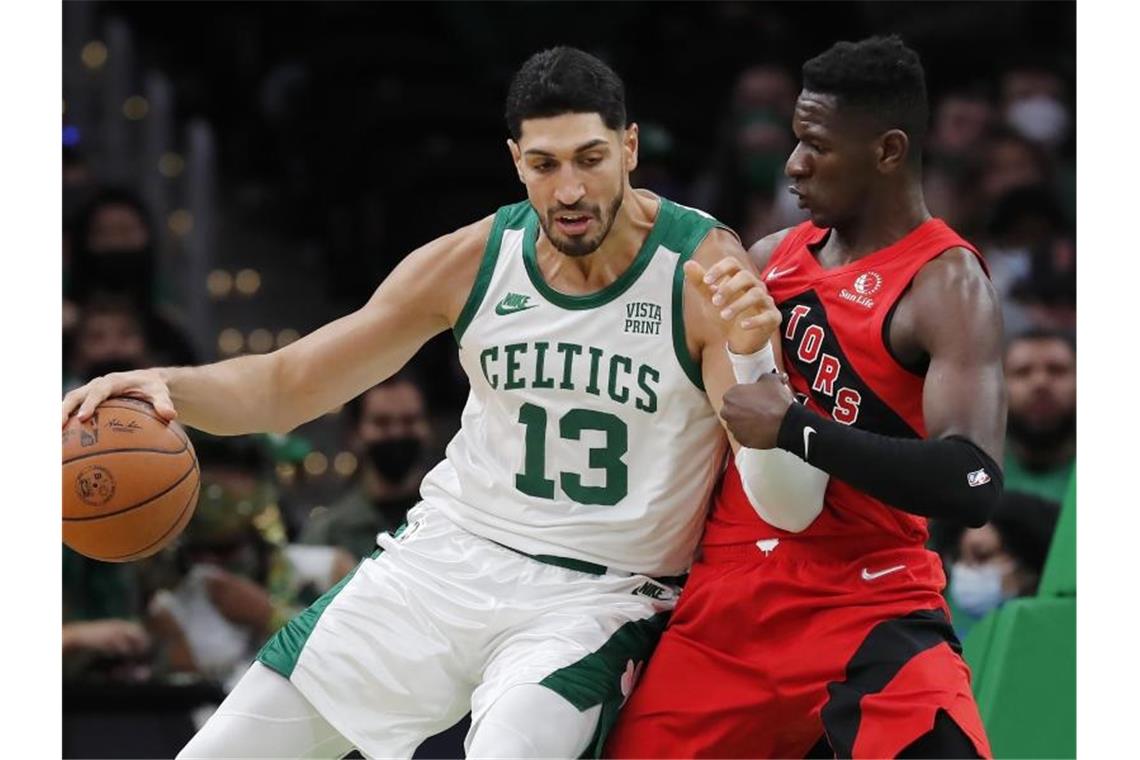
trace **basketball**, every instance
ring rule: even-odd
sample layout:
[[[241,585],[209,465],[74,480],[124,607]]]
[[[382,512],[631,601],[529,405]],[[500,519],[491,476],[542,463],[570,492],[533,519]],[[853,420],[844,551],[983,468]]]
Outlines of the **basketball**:
[[[199,490],[199,466],[192,446],[181,425],[161,419],[148,402],[132,398],[114,397],[99,405],[90,419],[81,424],[72,416],[62,430],[63,542],[85,556],[108,562],[124,562],[143,558],[158,552],[177,536],[193,516]]]

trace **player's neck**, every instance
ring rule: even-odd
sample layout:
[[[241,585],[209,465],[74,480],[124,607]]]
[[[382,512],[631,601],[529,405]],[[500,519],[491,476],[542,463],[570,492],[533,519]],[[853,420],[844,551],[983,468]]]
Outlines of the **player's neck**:
[[[568,294],[586,294],[596,292],[611,284],[626,271],[633,262],[653,227],[659,212],[660,198],[648,191],[631,189],[627,184],[621,205],[617,210],[614,223],[599,248],[586,256],[569,256],[558,251],[544,235],[540,236],[536,249],[539,267],[546,282],[555,289]]]
[[[857,260],[896,243],[932,217],[925,203],[921,187],[919,183],[909,183],[894,191],[871,194],[861,212],[846,222],[836,226],[826,245],[828,263],[834,267]]]

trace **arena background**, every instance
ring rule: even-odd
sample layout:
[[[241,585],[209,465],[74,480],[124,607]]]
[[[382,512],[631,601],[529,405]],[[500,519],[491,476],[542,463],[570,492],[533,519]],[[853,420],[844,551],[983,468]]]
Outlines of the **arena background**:
[[[158,284],[151,304],[174,336],[151,353],[210,361],[248,351],[267,351],[361,305],[384,275],[412,248],[524,196],[507,156],[501,106],[511,72],[534,51],[559,43],[581,46],[606,58],[625,79],[631,119],[642,125],[642,165],[634,182],[715,213],[751,240],[798,219],[780,200],[778,170],[792,143],[772,119],[798,90],[798,66],[836,40],[897,32],[924,57],[934,117],[928,190],[933,211],[950,219],[985,249],[1006,234],[995,211],[1021,180],[994,175],[991,135],[1003,133],[1011,71],[1044,71],[1054,79],[1069,122],[1067,132],[1021,169],[1046,191],[1050,230],[1028,286],[1012,277],[1007,322],[1068,328],[1075,322],[1076,6],[1072,3],[287,3],[64,3],[62,7],[64,307],[64,385],[83,379],[73,365],[76,330],[85,320],[77,222],[86,204],[110,187],[135,193],[149,213]],[[166,672],[161,662],[137,657],[130,668],[107,669],[63,682],[64,756],[160,756],[175,751],[199,710],[219,693],[215,683]],[[295,540],[310,517],[339,498],[355,476],[344,414],[331,414],[282,439],[256,441],[271,462],[263,477],[278,495],[265,531],[278,541]],[[1015,693],[993,691],[1002,756],[1071,756],[1075,751],[1075,655],[1071,628],[1055,628],[1026,666],[1038,677]],[[434,457],[454,430],[466,390],[446,334],[429,344],[414,363],[432,415]],[[158,566],[135,569],[129,606],[142,619],[152,594],[171,578]],[[978,113],[966,109],[938,131],[938,105],[954,97],[987,105],[983,132],[972,134]],[[452,735],[431,748],[437,757],[457,752]],[[1075,586],[1059,588],[1060,604],[1075,606]],[[1018,745],[1045,732],[1050,745]],[[1015,654],[1031,648],[1011,638],[1005,645]]]

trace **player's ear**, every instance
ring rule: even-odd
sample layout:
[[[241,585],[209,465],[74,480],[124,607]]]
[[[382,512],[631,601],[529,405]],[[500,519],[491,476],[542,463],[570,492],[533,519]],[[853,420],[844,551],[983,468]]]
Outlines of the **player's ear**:
[[[623,130],[622,143],[623,164],[625,171],[632,172],[636,169],[638,162],[639,136],[639,129],[637,123],[632,123]]]
[[[525,185],[521,155],[521,150],[517,143],[512,139],[508,138],[507,143],[519,180]]]
[[[877,165],[880,173],[887,174],[897,171],[906,164],[910,148],[908,135],[900,129],[890,129],[879,137]]]

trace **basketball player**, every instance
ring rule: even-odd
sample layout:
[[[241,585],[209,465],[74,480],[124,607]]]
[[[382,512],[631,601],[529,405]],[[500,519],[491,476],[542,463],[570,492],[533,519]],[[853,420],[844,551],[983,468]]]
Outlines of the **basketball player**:
[[[1002,492],[1001,452],[1006,412],[1001,360],[1001,323],[998,303],[978,251],[928,212],[922,194],[920,153],[927,114],[924,74],[918,56],[895,37],[840,43],[806,63],[792,127],[799,141],[785,165],[795,194],[811,221],[760,240],[749,250],[784,318],[779,332],[790,389],[772,374],[728,390],[721,415],[742,447],[786,450],[832,475],[822,512],[801,532],[782,531],[749,506],[734,462],[718,487],[701,552],[674,616],[639,686],[625,707],[607,749],[612,757],[977,757],[991,754],[941,592],[946,582],[937,556],[925,549],[928,516],[981,525]],[[708,280],[717,282],[741,268],[728,259],[708,270]]]
[[[471,757],[573,757],[600,750],[607,730],[671,611],[703,526],[708,498],[723,464],[725,437],[714,404],[734,381],[728,348],[739,361],[763,352],[780,319],[735,235],[704,214],[630,187],[629,174],[637,165],[638,129],[626,120],[622,82],[604,63],[576,49],[556,48],[533,56],[515,76],[508,97],[509,149],[529,198],[426,245],[404,259],[363,308],[274,353],[194,368],[169,368],[108,375],[66,396],[63,411],[86,419],[102,399],[125,393],[149,398],[163,415],[219,435],[289,430],[328,411],[395,373],[432,336],[451,328],[472,390],[445,460],[427,475],[404,529],[378,538],[381,549],[272,638],[224,704],[183,751],[182,757],[335,757],[356,746],[368,757],[409,757],[420,742],[473,712],[465,749]],[[686,280],[727,255],[744,263],[731,299],[715,306],[687,294]],[[783,456],[789,483],[805,472],[804,502],[821,506],[826,475],[785,452],[758,452]]]

